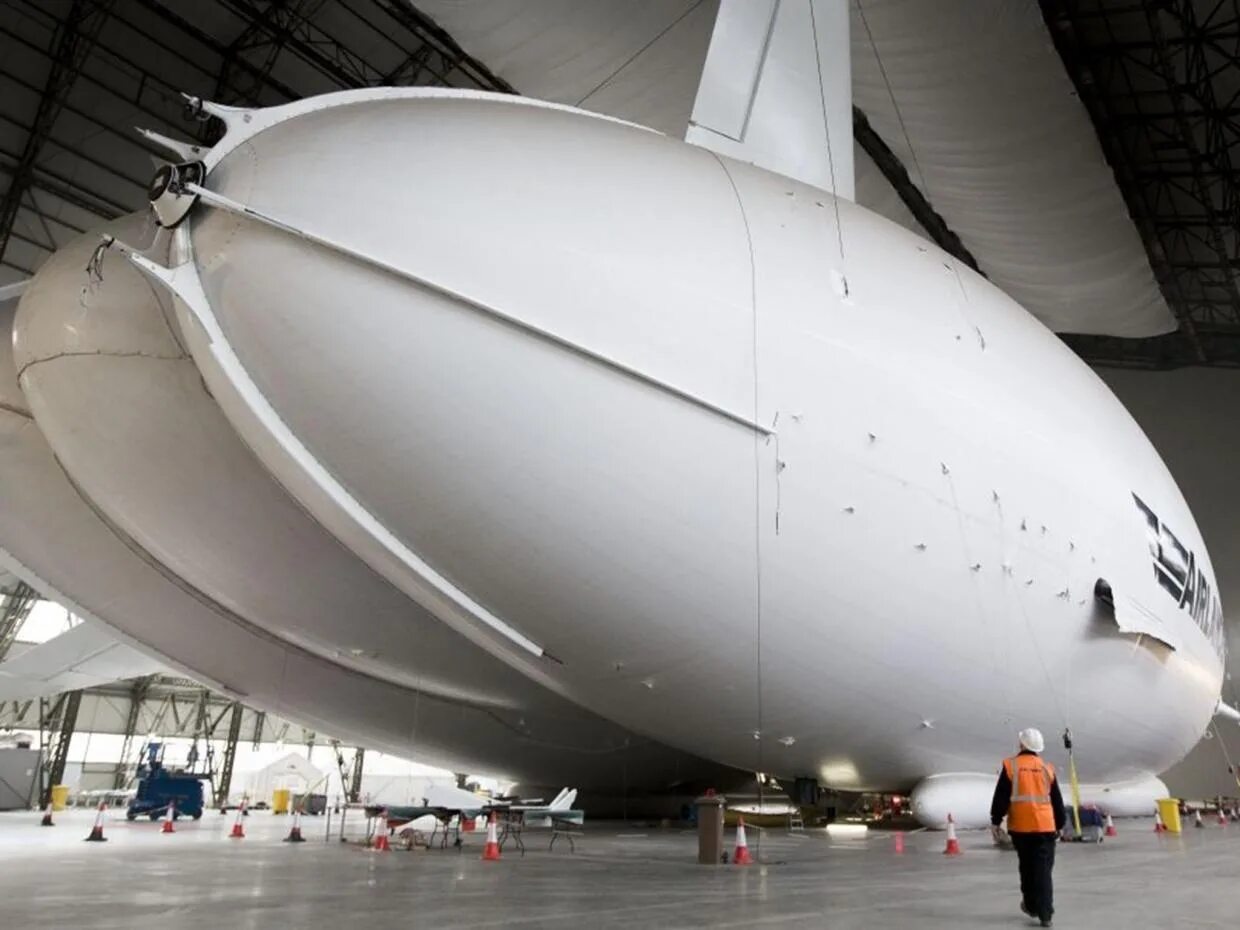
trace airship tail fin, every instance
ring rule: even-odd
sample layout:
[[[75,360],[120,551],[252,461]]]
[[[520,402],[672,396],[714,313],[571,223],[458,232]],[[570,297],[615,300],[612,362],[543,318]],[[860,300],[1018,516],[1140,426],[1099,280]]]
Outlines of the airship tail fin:
[[[848,0],[722,0],[686,136],[689,142],[833,192],[850,200],[854,198],[851,79]]]

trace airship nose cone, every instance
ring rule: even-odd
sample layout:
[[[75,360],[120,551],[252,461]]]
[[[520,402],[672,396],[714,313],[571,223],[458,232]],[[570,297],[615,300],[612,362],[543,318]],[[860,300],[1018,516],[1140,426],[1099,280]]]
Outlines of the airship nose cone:
[[[301,501],[334,529],[347,517],[371,538],[349,543],[375,567],[416,595],[468,603],[483,626],[493,618],[561,661],[542,667],[568,695],[601,712],[648,724],[665,702],[691,701],[700,712],[665,722],[681,745],[705,745],[706,734],[735,731],[738,745],[752,746],[754,446],[766,434],[754,423],[751,259],[745,225],[732,184],[712,155],[642,129],[525,101],[465,95],[383,95],[326,98],[264,127],[222,154],[205,186],[228,203],[203,196],[185,229],[207,307],[182,311],[182,327],[203,375],[239,430],[286,487],[305,488]],[[706,709],[699,692],[706,680],[735,682]],[[219,332],[198,332],[205,313]]]

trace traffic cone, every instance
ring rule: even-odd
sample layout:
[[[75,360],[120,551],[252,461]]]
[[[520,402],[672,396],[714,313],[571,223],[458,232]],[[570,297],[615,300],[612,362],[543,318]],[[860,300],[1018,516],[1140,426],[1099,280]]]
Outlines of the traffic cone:
[[[947,823],[947,836],[946,845],[944,851],[944,855],[961,855],[961,850],[956,833],[954,819],[953,815],[949,813]]]
[[[1158,809],[1156,807],[1154,823],[1154,832],[1159,834],[1167,832],[1167,829],[1163,822]]]
[[[1218,811],[1218,815],[1217,817],[1219,826],[1226,827],[1228,823],[1228,820],[1226,814],[1221,807]]]
[[[1203,828],[1204,826],[1201,813],[1199,809],[1194,811],[1194,828]]]
[[[1107,837],[1113,837],[1117,836],[1117,831],[1113,822],[1112,816],[1108,813],[1106,820],[1104,835]]]
[[[482,857],[483,861],[498,861],[501,857],[501,852],[498,840],[496,814],[492,811],[489,817],[487,827],[487,838]]]
[[[175,832],[174,825],[175,807],[175,803],[169,803],[166,812],[161,831],[162,833],[169,834]]]
[[[473,833],[476,829],[476,822],[474,818],[463,818],[461,824],[462,831],[466,833]]]
[[[86,840],[92,842],[103,842],[107,841],[103,834],[103,826],[105,811],[105,802],[100,802],[94,824],[91,831]]]
[[[41,822],[41,826],[46,827],[54,826],[52,811],[52,805],[49,803],[44,809],[44,811]]]
[[[385,852],[390,851],[390,843],[388,835],[388,825],[387,812],[385,808],[379,815],[373,847],[374,851],[381,852]]]
[[[739,866],[751,864],[753,860],[748,850],[745,827],[743,817],[739,817],[736,830],[736,844],[733,857],[734,864]]]
[[[244,797],[237,809],[237,813],[229,838],[238,839],[244,839],[245,835],[243,824],[243,818],[245,814],[245,809],[246,803]]]
[[[299,807],[294,809],[294,814],[292,824],[289,835],[285,838],[284,842],[298,843],[305,842],[301,832],[300,820],[301,816],[301,810]]]

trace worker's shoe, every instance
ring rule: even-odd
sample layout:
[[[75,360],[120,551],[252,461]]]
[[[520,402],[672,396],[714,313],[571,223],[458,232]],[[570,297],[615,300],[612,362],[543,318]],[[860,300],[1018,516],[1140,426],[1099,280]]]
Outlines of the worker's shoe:
[[[1044,917],[1040,919],[1040,927],[1047,928],[1052,926],[1052,917]]]

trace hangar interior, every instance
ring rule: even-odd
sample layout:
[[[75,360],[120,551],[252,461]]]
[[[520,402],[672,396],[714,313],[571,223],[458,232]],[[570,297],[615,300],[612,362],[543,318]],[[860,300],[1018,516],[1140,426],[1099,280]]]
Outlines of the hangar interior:
[[[1240,597],[1240,166],[1240,5],[1226,0],[1032,0],[991,4],[853,0],[847,5],[851,67],[851,143],[856,202],[924,238],[1013,297],[1095,371],[1139,423],[1179,484],[1209,548],[1224,609]],[[523,95],[636,123],[678,139],[687,133],[721,0],[204,0],[0,0],[0,304],[15,307],[28,282],[56,252],[105,224],[148,210],[151,176],[170,159],[165,137],[207,149],[221,139],[221,124],[190,97],[241,108],[269,107],[339,91],[384,87],[424,87]],[[722,926],[739,920],[808,925],[828,907],[841,927],[954,921],[949,901],[962,886],[937,868],[938,837],[924,833],[898,845],[839,834],[806,857],[801,836],[760,828],[771,869],[772,898],[723,877],[695,884],[683,875],[681,850],[656,819],[649,831],[601,830],[591,870],[615,860],[626,881],[593,902],[563,872],[579,866],[539,855],[502,889],[512,910],[470,897],[468,927],[519,917],[536,925],[576,925],[596,913],[605,925]],[[100,713],[118,718],[97,729],[122,740],[116,757],[83,770],[80,791],[128,786],[144,740],[201,739],[211,751],[215,791],[227,803],[238,745],[299,745],[336,778],[334,793],[360,800],[365,756],[385,749],[354,733],[325,734],[167,667],[108,682],[97,645],[84,646],[96,668],[39,695],[0,702],[0,731],[38,733],[40,808]],[[310,871],[279,871],[285,823],[255,825],[245,851],[225,862],[200,839],[186,861],[208,879],[200,900],[187,888],[172,895],[198,925],[209,920],[207,901],[234,900],[256,866],[279,875],[272,898],[290,901],[280,919],[318,926],[358,913],[397,920],[413,908],[433,919],[455,919],[454,883],[476,880],[490,893],[495,879],[444,861],[429,866],[423,895],[401,886],[400,866],[387,862],[337,871],[332,892],[359,896],[342,911],[325,890],[299,898],[298,884],[335,866],[334,849],[316,849]],[[1098,906],[1083,884],[1105,884],[1114,916],[1137,927],[1189,909],[1206,924],[1227,916],[1207,892],[1239,858],[1221,836],[1189,833],[1175,866],[1143,849],[1127,851],[1126,877],[1077,855],[1062,911]],[[53,890],[46,869],[63,848],[35,829],[13,841],[32,856],[1,879],[10,911],[24,926],[105,925],[67,890]],[[1231,760],[1240,761],[1240,731],[1220,716],[1190,754],[1162,776],[1174,797],[1203,799],[1240,794]],[[106,858],[74,856],[75,882],[111,885],[113,869],[166,869],[177,856],[155,848],[163,838],[120,834]],[[21,659],[20,631],[36,602],[55,593],[6,574],[0,629],[0,661]],[[1009,870],[967,841],[980,866],[967,881],[982,895],[999,894]],[[1143,909],[1138,891],[1154,881],[1183,888],[1157,916]],[[892,901],[876,912],[872,870],[883,870]],[[1222,688],[1223,701],[1240,705],[1231,658]],[[77,840],[93,813],[70,810],[65,819]],[[898,888],[924,889],[928,904],[899,900]],[[159,905],[125,911],[111,900],[118,925]],[[18,887],[37,889],[37,902],[17,903]],[[412,228],[436,221],[414,214],[401,219]],[[818,882],[824,867],[836,877],[827,891]],[[1062,448],[1067,463],[1090,450]]]

